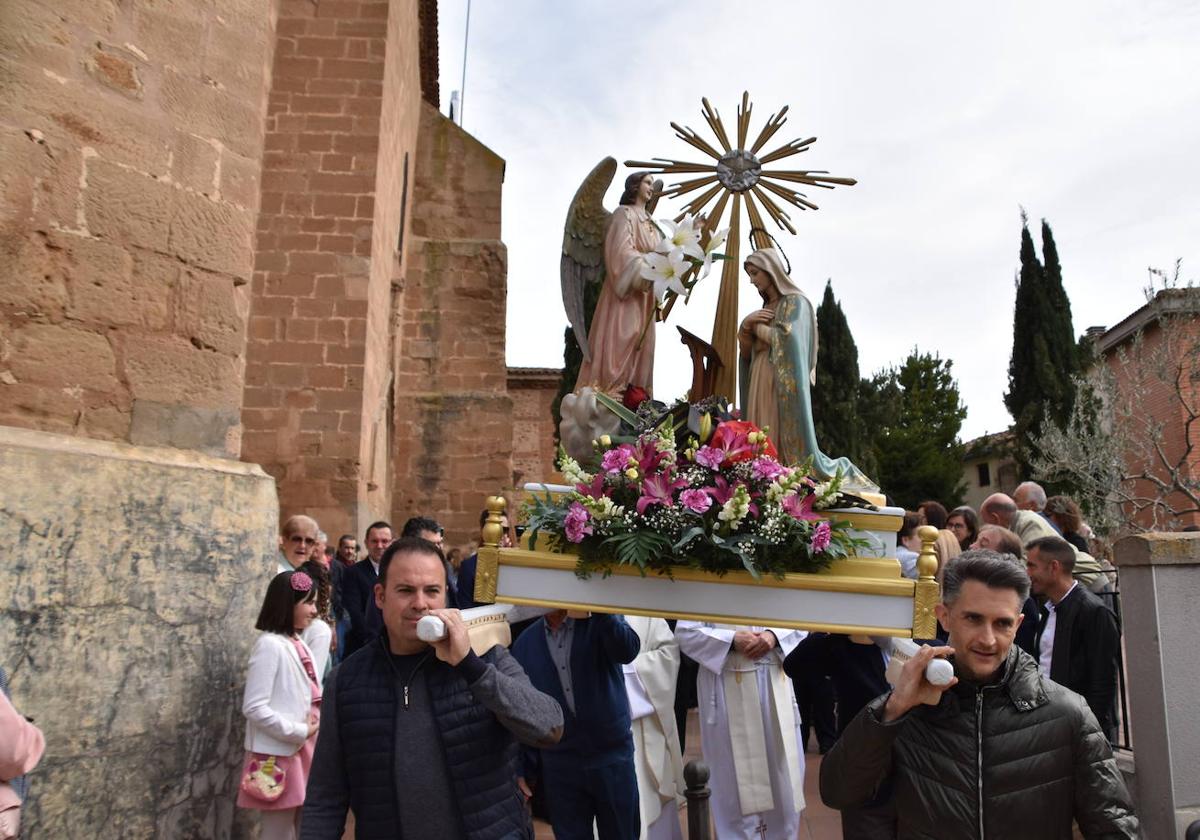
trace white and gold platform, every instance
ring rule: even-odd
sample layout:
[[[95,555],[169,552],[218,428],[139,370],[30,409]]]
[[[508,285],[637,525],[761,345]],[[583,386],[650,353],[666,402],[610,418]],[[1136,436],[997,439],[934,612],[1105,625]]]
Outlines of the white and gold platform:
[[[877,511],[827,511],[830,518],[850,522],[855,535],[868,539],[873,545],[861,556],[835,561],[829,569],[819,574],[789,574],[782,578],[755,579],[746,571],[732,571],[722,576],[680,567],[671,578],[643,574],[630,567],[614,567],[610,576],[577,577],[575,555],[532,547],[500,548],[505,501],[501,496],[488,498],[489,517],[478,554],[475,590],[476,601],[708,621],[719,623],[777,626],[832,632],[922,638],[933,638],[937,626],[932,607],[938,602],[937,559],[932,546],[938,532],[929,526],[921,529],[923,545],[918,564],[918,580],[905,579],[893,554],[904,511],[892,507]]]

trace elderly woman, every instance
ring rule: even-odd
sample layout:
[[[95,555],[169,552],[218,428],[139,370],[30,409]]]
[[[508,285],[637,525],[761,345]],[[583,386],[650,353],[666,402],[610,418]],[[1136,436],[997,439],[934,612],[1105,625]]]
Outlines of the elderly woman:
[[[779,250],[768,248],[757,250],[748,257],[744,265],[750,280],[762,297],[763,307],[747,316],[741,324],[738,335],[740,355],[740,402],[745,418],[760,428],[767,429],[784,463],[796,464],[811,456],[814,471],[826,479],[840,472],[849,491],[878,492],[878,486],[864,475],[848,458],[830,458],[820,450],[814,429],[810,388],[814,382],[818,341],[815,311],[810,301],[793,282],[785,268]]]

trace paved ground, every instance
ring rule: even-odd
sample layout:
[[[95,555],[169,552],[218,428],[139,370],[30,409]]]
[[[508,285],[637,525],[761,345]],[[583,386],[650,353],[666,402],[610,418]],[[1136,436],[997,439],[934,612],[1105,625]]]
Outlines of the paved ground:
[[[805,794],[807,806],[802,816],[798,840],[841,840],[841,828],[840,815],[837,811],[827,808],[820,800],[817,788],[821,757],[816,752],[806,755]],[[685,763],[701,757],[700,735],[696,710],[692,710],[688,719],[687,749],[684,757]],[[540,821],[535,822],[537,840],[552,840],[554,836],[550,826]],[[681,821],[686,839],[686,811],[681,809]],[[739,838],[715,838],[715,840],[742,840]]]

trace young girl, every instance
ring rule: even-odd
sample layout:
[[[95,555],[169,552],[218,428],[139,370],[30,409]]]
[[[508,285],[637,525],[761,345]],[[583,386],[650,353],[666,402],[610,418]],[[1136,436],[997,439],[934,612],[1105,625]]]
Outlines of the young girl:
[[[242,711],[248,721],[245,742],[247,753],[242,779],[273,757],[275,767],[283,772],[283,793],[272,801],[257,791],[261,786],[242,784],[236,805],[262,811],[262,840],[295,840],[319,723],[320,683],[311,652],[299,636],[316,616],[316,588],[311,577],[301,571],[284,571],[271,580],[255,627],[263,632],[254,644],[249,663]]]

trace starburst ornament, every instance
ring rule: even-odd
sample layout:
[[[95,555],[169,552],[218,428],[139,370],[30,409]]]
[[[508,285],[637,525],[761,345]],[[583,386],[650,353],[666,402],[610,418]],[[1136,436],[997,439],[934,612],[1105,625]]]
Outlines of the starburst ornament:
[[[765,227],[764,212],[778,228],[795,235],[796,230],[781,203],[805,210],[819,207],[789,183],[828,189],[856,184],[855,179],[829,175],[825,170],[766,168],[788,157],[808,151],[817,138],[795,139],[767,153],[760,152],[786,122],[787,106],[769,117],[752,144],[748,144],[752,105],[746,91],[737,110],[736,146],[732,143],[719,114],[705,97],[702,101],[702,113],[717,141],[715,146],[692,129],[672,122],[675,135],[711,158],[713,162],[697,163],[663,158],[648,161],[626,160],[626,166],[666,175],[698,175],[670,186],[662,195],[678,198],[702,190],[683,207],[676,221],[706,213],[701,240],[721,228],[727,210],[731,216],[712,342],[723,363],[716,379],[716,393],[732,397],[736,386],[736,346],[741,209],[744,202],[750,224],[750,238],[753,249],[770,247],[772,237]],[[677,293],[671,290],[662,317],[666,317]]]

